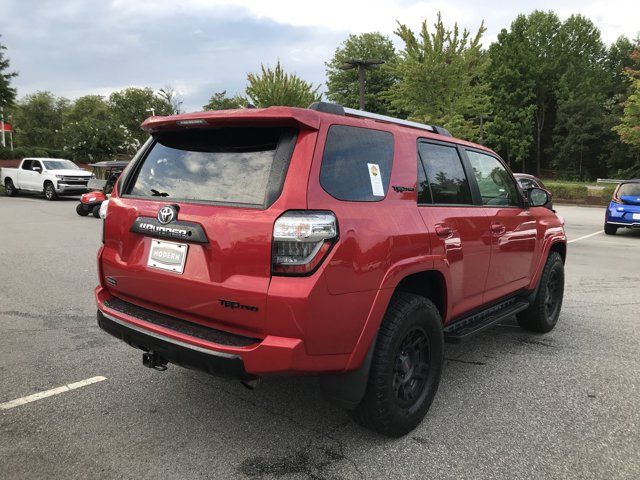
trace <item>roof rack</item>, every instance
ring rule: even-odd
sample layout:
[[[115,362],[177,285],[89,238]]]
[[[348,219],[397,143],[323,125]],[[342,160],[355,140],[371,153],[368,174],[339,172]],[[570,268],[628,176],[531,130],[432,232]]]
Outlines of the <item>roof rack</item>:
[[[397,118],[360,110],[348,108],[343,108],[346,115],[355,117],[371,119],[384,122],[397,124],[411,127],[426,130],[432,132],[436,132],[436,129],[430,125]]]
[[[326,102],[316,102],[310,105],[310,109],[322,112],[340,115],[346,115],[354,117],[371,119],[377,121],[396,124],[424,130],[446,136],[452,136],[445,128],[397,118],[356,109],[343,107],[338,104]]]

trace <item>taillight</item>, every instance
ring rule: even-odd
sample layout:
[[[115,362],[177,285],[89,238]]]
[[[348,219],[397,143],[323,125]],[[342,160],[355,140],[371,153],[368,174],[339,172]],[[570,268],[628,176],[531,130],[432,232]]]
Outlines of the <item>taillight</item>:
[[[324,211],[289,211],[280,216],[274,224],[272,258],[272,273],[278,275],[304,275],[312,273],[320,264],[338,238],[338,229],[336,217],[333,213]]]

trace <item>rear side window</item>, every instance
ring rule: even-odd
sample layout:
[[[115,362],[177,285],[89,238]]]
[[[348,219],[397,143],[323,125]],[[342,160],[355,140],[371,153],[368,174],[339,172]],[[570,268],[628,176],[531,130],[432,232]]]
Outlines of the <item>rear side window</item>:
[[[21,168],[24,170],[31,170],[31,169],[33,165],[33,161],[31,160],[24,160]]]
[[[393,135],[391,133],[363,128],[339,125],[333,125],[329,129],[322,161],[320,176],[320,182],[325,191],[336,199],[348,201],[379,201],[385,197],[388,188],[393,159],[394,147]]]
[[[420,143],[418,148],[420,158],[423,164],[426,175],[427,184],[423,188],[429,187],[429,193],[418,194],[425,200],[430,199],[436,204],[472,204],[472,199],[469,184],[459,155],[456,147],[425,143]]]
[[[295,141],[295,133],[292,129],[279,128],[254,127],[250,128],[238,128],[194,129],[161,133],[157,138],[141,163],[137,165],[126,189],[127,194],[138,197],[154,197],[179,200],[198,201],[265,207],[273,203],[280,193]]]

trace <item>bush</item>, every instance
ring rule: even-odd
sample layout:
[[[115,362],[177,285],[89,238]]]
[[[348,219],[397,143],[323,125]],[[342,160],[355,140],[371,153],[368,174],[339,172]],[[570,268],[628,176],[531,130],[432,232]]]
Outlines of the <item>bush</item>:
[[[611,199],[613,195],[613,193],[617,185],[607,185],[601,192],[600,196],[603,201],[608,203]]]
[[[555,200],[586,200],[588,193],[588,189],[585,184],[581,184],[553,182],[545,182],[545,186],[551,191]]]
[[[50,156],[48,151],[46,149],[40,148],[35,148],[32,150],[32,154],[28,156],[41,157],[48,157]]]
[[[17,158],[15,152],[10,150],[11,149],[0,149],[0,160],[12,160]]]

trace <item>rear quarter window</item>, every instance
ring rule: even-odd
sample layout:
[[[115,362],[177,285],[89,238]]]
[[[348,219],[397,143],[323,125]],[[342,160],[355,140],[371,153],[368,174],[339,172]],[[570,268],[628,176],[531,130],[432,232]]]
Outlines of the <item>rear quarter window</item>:
[[[340,125],[334,125],[329,128],[327,136],[320,174],[320,183],[325,191],[338,200],[366,202],[378,201],[385,198],[389,184],[394,152],[394,141],[392,133],[364,128]]]

